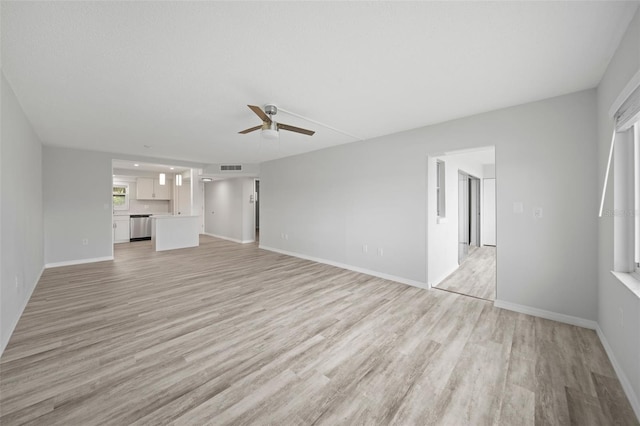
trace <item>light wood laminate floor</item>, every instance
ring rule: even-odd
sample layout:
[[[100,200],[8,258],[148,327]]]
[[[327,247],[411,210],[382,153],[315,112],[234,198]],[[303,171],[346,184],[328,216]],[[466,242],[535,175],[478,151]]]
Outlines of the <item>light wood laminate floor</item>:
[[[148,242],[117,245],[114,261],[46,269],[0,361],[0,422],[3,426],[22,424],[53,425],[201,425],[206,424],[343,425],[490,425],[581,425],[638,424],[600,342],[593,331],[495,308],[489,302],[436,290],[426,290],[262,250],[251,244],[243,245],[203,236],[200,247],[168,252],[153,252]]]
[[[490,246],[483,246],[472,249],[467,257],[457,269],[440,283],[435,286],[436,288],[493,301],[496,297],[496,247]]]

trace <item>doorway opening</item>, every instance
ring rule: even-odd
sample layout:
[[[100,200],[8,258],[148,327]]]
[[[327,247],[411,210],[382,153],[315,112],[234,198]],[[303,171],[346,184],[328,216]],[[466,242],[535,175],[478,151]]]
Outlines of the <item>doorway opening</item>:
[[[134,242],[138,243],[150,240],[152,231],[150,216],[167,215],[192,215],[192,209],[193,205],[191,179],[195,169],[167,164],[146,163],[139,161],[112,159],[112,185],[113,189],[112,210],[113,245]]]
[[[254,183],[255,217],[255,243],[259,245],[259,233],[260,203],[260,195],[259,197],[260,189],[260,181],[257,179],[255,179]]]
[[[428,197],[429,201],[428,224],[428,281],[431,287],[487,300],[496,300],[496,207],[495,186],[496,180],[495,147],[485,147],[466,150],[449,152],[429,158]]]

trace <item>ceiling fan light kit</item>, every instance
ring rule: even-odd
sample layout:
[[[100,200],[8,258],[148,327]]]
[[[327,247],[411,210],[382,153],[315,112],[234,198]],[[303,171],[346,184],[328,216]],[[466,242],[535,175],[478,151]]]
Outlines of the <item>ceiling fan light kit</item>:
[[[279,138],[279,134],[277,124],[276,122],[272,120],[271,123],[265,123],[262,127],[261,133],[262,137],[266,138],[267,139],[277,139]],[[269,114],[268,110],[267,113]]]
[[[263,124],[255,127],[249,128],[239,132],[241,134],[246,134],[261,129],[261,135],[267,139],[279,139],[279,130],[285,130],[310,136],[316,132],[310,130],[297,127],[281,123],[277,123],[273,117],[277,114],[277,106],[269,104],[265,105],[264,112],[260,107],[252,105],[247,105],[251,110],[262,119]]]
[[[279,138],[279,134],[277,130],[269,128],[265,129],[264,128],[261,132],[262,137],[266,138],[267,139],[277,139]]]

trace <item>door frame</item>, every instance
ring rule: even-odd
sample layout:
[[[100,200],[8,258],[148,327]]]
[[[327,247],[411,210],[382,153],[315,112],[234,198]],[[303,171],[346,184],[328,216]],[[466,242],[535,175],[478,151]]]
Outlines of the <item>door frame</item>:
[[[458,265],[460,265],[468,255],[470,247],[473,242],[476,247],[480,247],[481,243],[481,231],[482,227],[481,218],[481,191],[480,187],[481,179],[461,169],[458,169]]]

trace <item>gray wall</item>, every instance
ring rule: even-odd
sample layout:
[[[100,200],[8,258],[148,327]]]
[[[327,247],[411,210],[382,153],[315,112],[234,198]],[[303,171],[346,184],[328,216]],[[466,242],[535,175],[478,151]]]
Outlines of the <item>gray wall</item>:
[[[261,167],[261,246],[392,276],[425,286],[427,281],[427,157],[458,149],[495,145],[499,177],[497,190],[498,294],[503,301],[590,320],[597,319],[597,241],[596,142],[596,104],[595,89],[400,133],[265,163]],[[533,207],[543,207],[545,217],[537,222],[533,216]],[[516,201],[524,203],[524,214],[513,214],[513,205]],[[369,244],[369,253],[362,253],[362,244]],[[382,257],[372,247],[385,249]],[[281,233],[289,234],[288,240],[281,238]]]
[[[610,273],[613,268],[613,217],[605,217],[598,219],[599,242],[598,271],[598,322],[604,336],[624,376],[618,372],[622,382],[627,381],[634,394],[630,399],[635,399],[636,413],[640,414],[640,300],[615,278]],[[607,111],[628,82],[640,69],[640,10],[633,19],[597,90],[598,156],[598,191],[600,196],[609,151],[613,122]],[[610,178],[605,207],[609,210],[613,209],[613,182]],[[623,326],[619,322],[620,308],[624,317]]]
[[[113,257],[112,230],[112,159],[133,160],[142,162],[163,164],[168,160],[151,157],[142,157],[83,150],[46,146],[43,149],[45,262],[47,266],[70,264],[109,259]],[[200,164],[171,160],[172,165],[188,167],[201,167]],[[83,246],[83,239],[88,239],[88,244]]]
[[[1,189],[0,222],[0,271],[0,355],[5,348],[23,310],[44,268],[43,241],[42,166],[42,144],[33,130],[3,73],[0,90],[1,106],[0,185]]]
[[[249,202],[250,191],[253,186],[254,178],[235,178],[215,181],[205,184],[205,233],[239,242],[250,242],[255,240],[253,209],[253,204]]]
[[[45,261],[48,266],[66,262],[76,263],[81,261],[104,260],[112,257],[112,199],[112,155],[105,153],[45,146],[43,152],[44,198]],[[87,239],[89,244],[83,245],[83,239]]]

